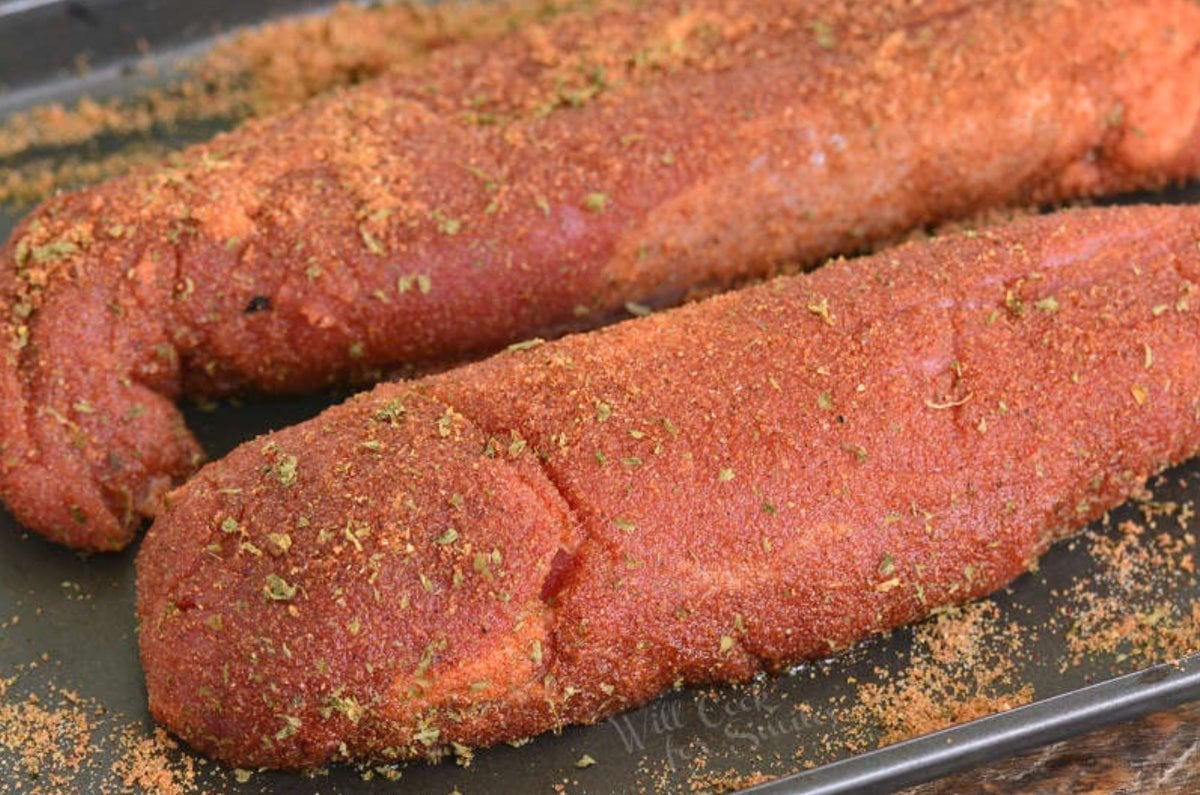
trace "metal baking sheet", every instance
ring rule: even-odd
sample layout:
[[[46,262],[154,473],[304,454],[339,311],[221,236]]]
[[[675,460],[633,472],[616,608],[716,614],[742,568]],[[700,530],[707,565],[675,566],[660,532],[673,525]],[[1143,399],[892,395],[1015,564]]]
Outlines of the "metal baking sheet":
[[[868,781],[877,792],[991,758],[1197,694],[1197,672],[1187,667],[1120,679],[1147,666],[1135,655],[1097,654],[1076,663],[1069,639],[1079,586],[1100,588],[1088,542],[1061,543],[1046,555],[1039,568],[992,598],[994,624],[1016,635],[1020,653],[1011,655],[1011,679],[1028,687],[1035,704],[956,731],[972,743],[972,754],[946,755],[946,741],[916,740],[871,755],[881,736],[878,725],[848,718],[862,687],[897,681],[921,654],[918,630],[904,629],[866,642],[843,656],[742,686],[676,691],[636,711],[602,723],[476,753],[470,764],[413,764],[397,769],[335,767],[313,775],[255,772],[248,777],[196,758],[195,786],[203,791],[317,793],[442,793],[727,791],[773,779],[763,792],[841,792]],[[135,551],[85,558],[25,533],[0,512],[0,679],[16,677],[6,697],[12,702],[34,694],[48,704],[65,688],[99,713],[95,757],[75,778],[78,791],[121,791],[124,785],[111,766],[123,750],[109,738],[124,730],[151,731],[137,654],[133,612]],[[160,46],[155,57],[165,64],[182,52],[195,51],[198,38],[288,10],[312,8],[306,1],[261,3],[112,0],[85,2],[0,1],[0,86],[0,116],[47,97],[69,99],[85,92],[130,90],[138,76],[126,68],[134,51],[129,43],[144,34]],[[221,405],[214,410],[188,409],[189,423],[213,457],[260,433],[308,418],[345,395]],[[1155,480],[1151,505],[1184,504],[1200,497],[1200,464],[1192,462]],[[1179,549],[1193,544],[1200,522],[1185,511],[1160,521],[1156,531]],[[1172,609],[1189,612],[1200,596],[1195,576],[1180,578],[1156,597]],[[1101,537],[1118,539],[1122,520],[1144,520],[1147,502],[1116,510],[1108,523],[1091,528]],[[1163,194],[1120,199],[1200,203],[1200,185]],[[31,791],[45,782],[17,777],[0,782],[0,793]],[[69,73],[76,54],[85,50],[97,68],[89,77]],[[0,206],[0,236],[6,238],[21,211]],[[0,746],[0,771],[20,770],[19,763]],[[183,770],[188,752],[181,748],[169,754],[174,769]]]

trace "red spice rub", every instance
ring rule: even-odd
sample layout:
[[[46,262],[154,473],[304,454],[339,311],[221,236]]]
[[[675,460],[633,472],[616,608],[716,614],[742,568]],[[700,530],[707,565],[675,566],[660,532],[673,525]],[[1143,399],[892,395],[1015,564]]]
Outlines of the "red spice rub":
[[[338,757],[403,758],[519,738],[571,723],[590,722],[647,700],[674,683],[734,680],[844,648],[869,634],[990,592],[1020,574],[1052,542],[1119,503],[1156,470],[1200,450],[1200,209],[1163,207],[1076,211],[896,249],[558,342],[522,346],[481,363],[413,382],[380,386],[310,421],[244,445],[172,494],[138,556],[140,641],[152,712],[206,754],[243,765],[300,766]]]
[[[1046,201],[1162,184],[1200,169],[1200,8],[1186,0],[1054,2],[839,2],[701,0],[567,14],[482,47],[450,47],[409,69],[186,151],[165,169],[52,200],[22,224],[0,256],[0,296],[5,348],[0,374],[0,496],[21,522],[65,544],[95,550],[123,547],[171,483],[190,473],[201,454],[171,401],[240,391],[295,392],[342,380],[378,378],[389,366],[475,354],[536,333],[601,322],[628,301],[670,303],[691,289],[724,285],[792,261],[808,263],[927,222],[1002,204]]]

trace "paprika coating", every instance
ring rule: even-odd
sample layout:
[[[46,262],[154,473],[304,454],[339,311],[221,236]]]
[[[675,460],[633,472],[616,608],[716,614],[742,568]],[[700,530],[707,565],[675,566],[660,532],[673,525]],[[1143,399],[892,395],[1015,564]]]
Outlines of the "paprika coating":
[[[479,363],[411,382],[384,384],[304,423],[245,444],[171,494],[144,541],[137,562],[141,653],[152,715],[190,744],[217,759],[245,767],[302,767],[339,759],[408,759],[517,739],[630,709],[676,684],[738,681],[845,649],[863,638],[998,589],[1032,567],[1046,548],[1122,502],[1152,474],[1200,450],[1200,208],[1135,207],[1071,211],[893,249],[555,342],[521,345]]]

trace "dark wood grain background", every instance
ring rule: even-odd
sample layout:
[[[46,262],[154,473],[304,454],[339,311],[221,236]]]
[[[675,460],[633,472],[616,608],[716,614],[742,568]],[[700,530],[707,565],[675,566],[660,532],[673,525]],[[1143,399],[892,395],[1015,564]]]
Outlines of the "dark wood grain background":
[[[1200,795],[1200,703],[1194,703],[1129,723],[1121,724],[1070,740],[1054,744],[1022,756],[984,766],[972,771],[906,790],[903,795],[958,795],[962,793],[1045,794],[1132,795]]]

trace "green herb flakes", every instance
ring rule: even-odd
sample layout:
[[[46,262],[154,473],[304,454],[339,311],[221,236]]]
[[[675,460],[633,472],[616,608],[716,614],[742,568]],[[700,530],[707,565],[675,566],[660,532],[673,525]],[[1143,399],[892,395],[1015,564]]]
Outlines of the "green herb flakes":
[[[281,484],[286,487],[290,487],[296,482],[298,461],[296,456],[289,455],[283,457],[275,467],[275,474]]]
[[[515,352],[528,350],[542,345],[545,341],[544,339],[535,337],[521,342],[510,344],[506,350]]]
[[[828,325],[833,325],[835,320],[830,310],[829,301],[827,297],[822,297],[819,302],[811,303],[806,307],[809,312],[821,318],[824,323]]]
[[[594,192],[587,195],[584,201],[585,208],[592,212],[599,213],[605,211],[610,200],[608,195],[604,193]]]
[[[399,398],[393,398],[387,402],[383,408],[376,411],[373,416],[376,421],[383,422],[387,422],[395,427],[403,418],[406,412],[406,408],[403,403]]]
[[[34,247],[29,251],[33,261],[39,264],[45,264],[57,262],[67,258],[79,251],[79,247],[75,243],[68,241],[57,241]]]
[[[835,48],[837,44],[836,37],[830,25],[826,22],[822,20],[816,20],[812,22],[811,27],[815,40],[819,47],[826,50],[831,50]]]
[[[282,578],[275,574],[268,574],[265,583],[263,590],[268,599],[275,601],[289,601],[293,599],[299,587],[288,583]]]
[[[353,696],[333,695],[327,700],[325,705],[320,711],[323,718],[328,720],[334,712],[342,714],[353,724],[358,724],[366,711]]]
[[[523,438],[514,430],[511,433],[511,440],[507,450],[510,457],[515,458],[519,456],[527,447],[527,441]]]
[[[286,554],[290,549],[293,543],[290,535],[286,533],[269,533],[267,537],[273,546],[278,549],[280,554]]]
[[[1035,307],[1039,310],[1048,314],[1053,314],[1058,312],[1061,307],[1059,302],[1054,296],[1049,296],[1039,300],[1035,303]]]
[[[487,553],[478,552],[473,555],[472,564],[474,571],[482,575],[484,579],[490,582],[494,579],[494,575],[491,569],[492,559]]]
[[[448,216],[442,210],[435,210],[432,215],[437,227],[438,232],[447,236],[455,236],[461,231],[462,223],[460,219]]]
[[[284,725],[275,735],[275,740],[280,741],[284,740],[296,734],[302,725],[301,719],[287,715],[283,715]]]
[[[364,226],[360,226],[359,229],[361,239],[368,250],[373,254],[377,256],[381,256],[385,254],[386,250],[381,242]]]
[[[426,746],[430,747],[437,743],[440,736],[440,730],[435,727],[425,725],[420,727],[418,731],[414,733],[414,739]]]
[[[397,281],[397,289],[399,293],[403,294],[408,292],[415,287],[421,295],[427,294],[431,291],[432,285],[431,277],[423,273],[415,273],[400,276]]]
[[[869,456],[868,451],[863,447],[859,445],[849,444],[843,444],[843,449],[853,454],[858,463],[862,463],[868,460]]]
[[[1026,312],[1026,308],[1022,300],[1011,290],[1007,290],[1005,297],[1005,306],[1012,315],[1019,318],[1024,316]]]

